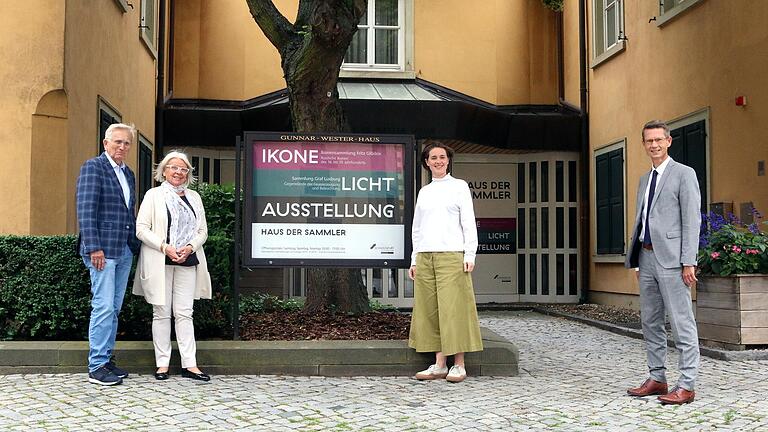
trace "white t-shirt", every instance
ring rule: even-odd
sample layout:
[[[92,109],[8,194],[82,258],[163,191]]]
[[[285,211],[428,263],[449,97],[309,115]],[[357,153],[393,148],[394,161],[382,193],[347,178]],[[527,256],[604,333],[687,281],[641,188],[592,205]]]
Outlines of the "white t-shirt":
[[[417,199],[412,229],[412,237],[413,249],[411,265],[415,265],[417,252],[464,252],[464,262],[474,263],[478,244],[477,231],[471,193],[467,183],[463,180],[455,178],[448,174],[444,177],[433,181],[421,189]]]

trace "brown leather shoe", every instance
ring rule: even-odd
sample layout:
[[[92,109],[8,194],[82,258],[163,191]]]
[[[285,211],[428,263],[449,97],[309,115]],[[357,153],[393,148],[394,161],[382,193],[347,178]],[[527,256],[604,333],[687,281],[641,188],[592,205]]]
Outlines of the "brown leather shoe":
[[[666,395],[668,391],[668,387],[666,383],[656,381],[649,378],[639,387],[635,388],[631,388],[627,390],[627,394],[633,396],[640,396],[640,397],[652,395]]]
[[[659,396],[658,399],[662,404],[669,404],[680,405],[689,403],[694,401],[695,397],[695,391],[689,391],[680,387],[675,387],[672,392],[665,395]]]

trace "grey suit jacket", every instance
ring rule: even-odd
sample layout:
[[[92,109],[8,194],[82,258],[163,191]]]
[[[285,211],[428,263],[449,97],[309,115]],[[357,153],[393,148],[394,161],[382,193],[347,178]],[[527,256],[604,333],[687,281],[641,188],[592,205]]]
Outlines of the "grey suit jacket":
[[[649,217],[650,233],[655,255],[661,265],[666,268],[673,268],[687,265],[696,266],[701,218],[700,210],[701,202],[700,192],[695,170],[671,159],[659,181],[650,210]],[[649,182],[651,171],[641,177],[637,194],[637,205],[633,231],[625,262],[627,268],[639,267],[639,256],[642,240],[638,238],[643,222],[641,218],[646,189]]]

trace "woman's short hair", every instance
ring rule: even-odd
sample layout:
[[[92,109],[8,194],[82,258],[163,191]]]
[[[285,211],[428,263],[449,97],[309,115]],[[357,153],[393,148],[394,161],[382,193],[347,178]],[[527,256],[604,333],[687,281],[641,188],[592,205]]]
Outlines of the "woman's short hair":
[[[186,186],[195,183],[196,179],[193,173],[194,168],[191,164],[186,154],[178,150],[173,150],[168,153],[165,156],[157,165],[155,169],[154,179],[159,182],[163,182],[165,179],[163,175],[164,170],[169,161],[175,158],[182,160],[186,165],[189,170],[184,186]]]
[[[425,147],[421,154],[421,164],[425,169],[429,170],[429,167],[427,163],[429,156],[430,151],[436,148],[441,148],[445,150],[449,161],[447,170],[447,174],[452,172],[452,162],[454,154],[454,150],[450,147],[439,142],[433,142]]]

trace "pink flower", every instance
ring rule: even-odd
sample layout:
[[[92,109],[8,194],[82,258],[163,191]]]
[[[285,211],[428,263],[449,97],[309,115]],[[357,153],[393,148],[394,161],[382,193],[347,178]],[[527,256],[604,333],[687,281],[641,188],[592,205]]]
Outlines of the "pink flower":
[[[752,254],[756,255],[760,252],[756,249],[747,249],[745,253],[748,254]]]
[[[739,253],[743,250],[741,248],[735,245],[733,246],[732,247],[732,251],[738,253]]]
[[[711,254],[711,258],[713,259],[717,259],[720,255],[720,253],[718,252],[712,252]]]

